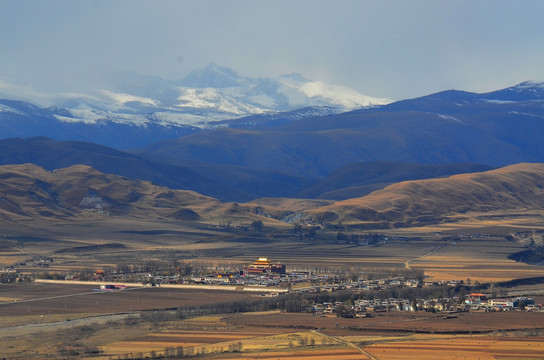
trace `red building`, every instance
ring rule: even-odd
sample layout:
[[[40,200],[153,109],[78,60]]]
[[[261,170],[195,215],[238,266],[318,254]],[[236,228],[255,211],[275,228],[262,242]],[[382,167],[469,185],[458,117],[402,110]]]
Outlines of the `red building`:
[[[480,304],[484,301],[485,301],[487,297],[486,294],[476,293],[472,293],[468,295],[465,301],[465,303],[470,304]]]
[[[273,264],[265,257],[261,257],[252,264],[243,267],[244,274],[268,274],[272,273],[285,274],[285,265],[281,264]]]

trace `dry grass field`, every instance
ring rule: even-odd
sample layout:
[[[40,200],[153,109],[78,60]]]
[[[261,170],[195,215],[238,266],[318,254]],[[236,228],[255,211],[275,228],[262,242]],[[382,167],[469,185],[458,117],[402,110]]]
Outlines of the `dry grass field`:
[[[428,313],[389,313],[365,319],[328,318],[302,314],[266,313],[186,319],[158,324],[133,324],[120,318],[94,317],[98,315],[122,313],[246,299],[248,293],[164,288],[145,288],[111,292],[95,292],[96,286],[32,284],[30,285],[0,285],[0,358],[54,358],[70,345],[79,352],[78,358],[108,359],[132,353],[163,353],[165,348],[189,347],[201,359],[398,359],[400,352],[407,359],[432,359],[443,348],[449,351],[440,353],[440,358],[492,359],[543,358],[541,330],[544,326],[544,313],[527,313],[523,312],[458,314],[457,318],[443,319]],[[301,239],[289,232],[293,226],[271,229],[264,234],[218,229],[216,225],[221,219],[199,224],[168,220],[154,221],[99,218],[94,213],[86,223],[59,223],[54,226],[38,221],[3,229],[0,239],[10,245],[0,248],[0,266],[42,256],[52,256],[55,260],[47,271],[64,273],[81,269],[96,269],[153,260],[182,261],[196,265],[217,267],[240,266],[263,256],[286,264],[288,269],[353,272],[364,274],[374,271],[406,268],[421,269],[434,280],[467,279],[483,282],[542,276],[542,268],[509,260],[508,255],[525,249],[523,244],[503,239],[509,233],[524,230],[523,224],[539,229],[537,218],[524,223],[520,218],[449,224],[417,229],[398,229],[379,232],[389,237],[390,241],[379,246],[362,246],[335,243],[337,232],[321,233],[314,239]],[[123,243],[124,248],[77,251],[78,246]],[[451,240],[462,232],[491,234],[489,238]],[[27,266],[21,271],[30,273],[44,270]],[[242,352],[233,351],[240,345]]]
[[[487,337],[478,336],[476,337],[460,337],[447,339],[392,342],[391,343],[385,342],[365,347],[365,349],[376,358],[382,360],[400,360],[404,359],[408,360],[415,359],[427,360],[442,359],[466,359],[499,360],[542,359],[544,355],[544,337],[525,337],[509,338]]]
[[[491,239],[474,239],[459,241],[449,241],[439,246],[437,250],[421,257],[410,260],[407,266],[423,269],[429,275],[431,280],[462,279],[469,278],[474,281],[485,282],[493,282],[506,281],[518,278],[536,277],[542,275],[542,267],[525,264],[508,259],[508,255],[521,250],[519,244],[503,240]]]
[[[92,286],[53,284],[36,284],[27,285],[0,285],[0,295],[7,299],[17,296],[17,301],[9,300],[0,302],[0,316],[2,320],[2,327],[33,323],[40,323],[104,314],[126,313],[154,309],[177,308],[185,305],[208,304],[246,299],[248,294],[231,291],[227,292],[221,291],[189,289],[173,289],[149,287],[110,292],[94,291]]]
[[[424,312],[403,312],[393,311],[385,313],[380,313],[370,318],[356,319],[315,316],[311,314],[290,314],[284,313],[264,315],[253,315],[241,316],[237,315],[226,318],[227,324],[242,326],[257,326],[299,329],[323,329],[326,334],[357,335],[363,335],[367,336],[376,333],[380,334],[390,332],[399,335],[410,333],[446,334],[457,333],[477,333],[501,331],[513,331],[529,329],[544,329],[544,313],[516,312],[486,312],[458,313],[455,318],[444,319],[440,314],[436,314]]]
[[[541,268],[508,260],[508,255],[525,249],[524,244],[506,241],[503,236],[525,229],[537,229],[536,218],[527,223],[518,217],[508,220],[479,222],[465,220],[461,223],[436,225],[425,228],[412,228],[376,231],[389,236],[417,237],[421,240],[393,240],[382,246],[357,246],[353,244],[335,244],[336,232],[318,232],[316,239],[306,238],[302,240],[288,232],[293,227],[287,224],[279,228],[271,228],[264,234],[255,234],[245,231],[227,231],[217,228],[221,218],[205,223],[199,223],[165,220],[160,221],[130,220],[122,218],[104,218],[91,213],[87,222],[49,224],[38,221],[3,229],[0,240],[9,242],[9,246],[0,248],[0,266],[6,266],[22,260],[44,256],[52,256],[56,261],[50,265],[49,271],[66,272],[107,267],[115,268],[119,264],[133,264],[137,262],[158,260],[206,263],[212,266],[234,265],[239,266],[253,261],[261,255],[286,264],[289,269],[369,270],[377,268],[400,268],[409,267],[422,269],[435,280],[462,279],[469,278],[476,281],[500,281],[526,277],[540,276]],[[491,233],[491,238],[465,239],[458,241],[446,241],[442,239],[460,233]],[[76,250],[80,246],[122,244],[124,248],[116,249]],[[44,270],[28,266],[20,270],[30,272]],[[437,236],[433,235],[437,230],[444,234]],[[233,222],[232,226],[241,225]],[[366,231],[354,232],[360,234]]]
[[[457,318],[441,319],[438,314],[390,312],[363,319],[349,319],[272,311],[255,313],[205,316],[157,323],[137,322],[120,319],[101,322],[96,318],[86,321],[64,322],[62,327],[24,327],[18,331],[0,331],[0,356],[15,359],[30,357],[40,359],[58,355],[68,350],[78,352],[77,358],[104,359],[160,355],[167,351],[183,351],[186,356],[201,359],[385,359],[434,359],[438,356],[442,359],[538,359],[544,348],[544,313],[509,312],[493,313],[458,313]],[[193,302],[201,297],[193,295]]]

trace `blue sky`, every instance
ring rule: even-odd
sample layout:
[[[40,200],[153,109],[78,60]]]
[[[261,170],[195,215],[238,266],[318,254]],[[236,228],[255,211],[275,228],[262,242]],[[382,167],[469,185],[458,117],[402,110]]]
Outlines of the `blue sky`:
[[[544,36],[541,23],[544,12],[544,1],[506,1],[502,0],[456,1],[409,1],[287,0],[259,1],[231,0],[227,1],[107,0],[84,1],[0,0],[0,79],[5,83],[16,83],[43,91],[82,91],[98,87],[114,71],[132,71],[174,80],[182,78],[190,71],[214,63],[231,68],[242,75],[265,77],[297,72],[310,79],[348,86],[370,96],[404,99],[449,89],[483,92],[511,86],[526,80],[544,81]]]

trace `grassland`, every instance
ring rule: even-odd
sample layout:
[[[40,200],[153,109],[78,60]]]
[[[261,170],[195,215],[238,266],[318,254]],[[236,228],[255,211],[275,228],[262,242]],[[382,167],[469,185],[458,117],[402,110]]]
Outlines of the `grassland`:
[[[482,227],[470,227],[463,224],[425,228],[389,230],[382,233],[393,238],[397,236],[418,238],[418,240],[391,240],[383,246],[357,246],[353,244],[335,244],[336,232],[319,232],[315,238],[299,238],[288,231],[292,228],[267,228],[266,233],[218,229],[216,224],[200,224],[170,221],[129,221],[125,219],[98,218],[88,223],[61,223],[53,227],[37,222],[25,227],[5,228],[0,238],[11,246],[0,250],[0,267],[34,257],[51,256],[55,259],[48,270],[66,273],[83,269],[96,269],[153,260],[205,263],[211,266],[240,266],[262,255],[284,263],[291,269],[354,269],[367,272],[377,268],[387,269],[409,267],[422,269],[435,280],[470,279],[481,282],[510,280],[516,278],[540,276],[542,268],[508,260],[508,255],[525,249],[525,244],[505,240],[504,236],[521,229],[505,223]],[[447,237],[460,232],[473,233],[478,232],[491,234],[490,238],[478,238],[448,241]],[[107,244],[123,244],[123,248],[108,247]],[[43,269],[32,269],[27,266],[26,271],[43,271]],[[443,235],[432,235],[437,231],[441,231]]]

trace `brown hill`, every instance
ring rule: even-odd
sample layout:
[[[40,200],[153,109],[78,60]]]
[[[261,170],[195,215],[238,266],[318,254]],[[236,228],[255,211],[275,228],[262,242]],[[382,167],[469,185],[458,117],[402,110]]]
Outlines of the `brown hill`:
[[[192,220],[199,219],[201,213],[209,214],[227,207],[215,199],[190,191],[174,190],[154,185],[149,181],[132,180],[114,175],[107,175],[85,165],[78,165],[52,171],[47,171],[33,164],[0,166],[0,218],[10,221],[45,218],[77,220],[97,214],[115,216],[126,216],[134,218]]]
[[[219,222],[224,221],[238,221],[247,222],[257,219],[265,221],[302,222],[341,224],[358,228],[386,228],[418,226],[456,221],[477,214],[521,214],[525,211],[544,210],[544,164],[531,164],[523,163],[485,172],[459,175],[438,179],[409,181],[397,183],[363,197],[340,201],[268,198],[245,204],[227,203],[190,191],[170,189],[155,185],[147,181],[133,180],[118,176],[105,174],[85,165],[77,165],[67,168],[49,171],[32,164],[0,166],[0,219],[11,222],[44,220],[50,223],[66,220],[81,221],[103,217],[121,217],[133,219]]]
[[[318,222],[340,223],[362,227],[377,228],[416,226],[452,221],[461,214],[495,212],[521,212],[525,210],[544,210],[544,164],[533,164],[524,163],[479,173],[456,175],[446,178],[400,182],[360,198],[349,199],[305,212],[305,218]]]

